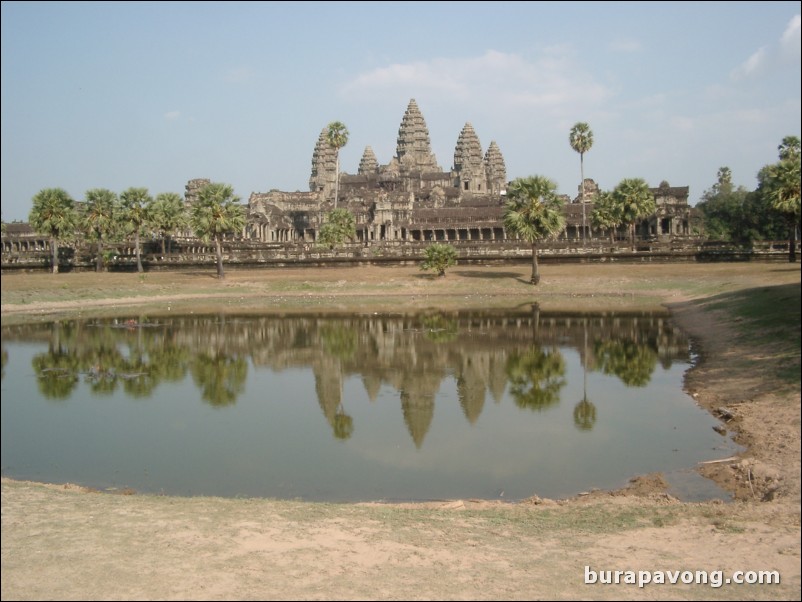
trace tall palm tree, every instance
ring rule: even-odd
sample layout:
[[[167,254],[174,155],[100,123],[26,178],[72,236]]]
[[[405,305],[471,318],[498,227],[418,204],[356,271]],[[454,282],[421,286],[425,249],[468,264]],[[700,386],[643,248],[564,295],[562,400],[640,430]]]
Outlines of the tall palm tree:
[[[773,208],[787,217],[789,228],[789,262],[795,262],[796,258],[795,248],[796,244],[796,232],[800,217],[800,156],[796,155],[768,167],[768,197]]]
[[[140,236],[149,225],[151,217],[151,206],[153,199],[149,194],[147,188],[139,188],[131,187],[121,193],[120,197],[123,221],[123,225],[127,233],[134,235],[137,266],[137,271],[141,273],[144,271],[141,259],[141,251]]]
[[[635,251],[635,225],[638,221],[655,213],[656,209],[655,199],[646,182],[640,178],[623,179],[612,192],[613,202],[617,212],[621,217],[621,222],[629,226],[631,247]]]
[[[584,122],[577,122],[572,128],[569,135],[569,142],[573,150],[580,154],[581,183],[580,190],[580,201],[582,205],[582,241],[584,246],[585,240],[586,225],[585,204],[584,169],[583,163],[584,154],[590,150],[593,144],[593,133],[588,124]]]
[[[217,275],[219,279],[224,279],[222,255],[222,242],[225,235],[240,231],[245,227],[246,219],[244,209],[239,203],[239,197],[234,196],[233,189],[230,185],[219,183],[210,183],[205,185],[199,190],[197,200],[193,205],[190,221],[196,235],[205,240],[213,239],[215,243],[217,263]]]
[[[777,163],[764,167],[758,174],[759,185],[758,189],[768,200],[772,208],[786,217],[789,229],[789,262],[796,262],[796,234],[800,219],[800,138],[793,136],[786,136],[778,147],[779,159]]]
[[[116,221],[119,211],[119,201],[116,193],[107,189],[91,189],[85,193],[85,206],[82,218],[82,225],[90,240],[95,240],[97,244],[96,267],[96,272],[101,272],[104,266],[103,249],[104,242],[108,240],[116,230],[118,225]]]
[[[543,176],[537,175],[514,180],[509,186],[507,192],[507,202],[504,215],[504,226],[508,231],[532,245],[532,268],[531,283],[536,286],[540,280],[537,257],[537,244],[540,240],[557,237],[565,228],[565,219],[563,211],[563,204],[556,192],[556,183]]]
[[[336,166],[335,195],[334,208],[337,208],[339,189],[340,172],[339,165],[339,150],[346,145],[348,141],[349,133],[345,125],[339,121],[333,121],[327,127],[326,139],[328,143],[335,151]]]
[[[169,237],[171,244],[174,233],[187,225],[187,215],[184,204],[183,198],[177,193],[168,192],[158,194],[156,197],[152,207],[152,220],[155,230],[161,234],[162,255],[167,254],[166,242]]]
[[[66,191],[60,188],[51,188],[39,191],[33,198],[33,206],[29,214],[29,223],[38,232],[46,235],[50,238],[51,260],[51,267],[53,275],[59,272],[58,255],[59,240],[72,237],[78,224],[78,217],[73,199],[69,195]]]

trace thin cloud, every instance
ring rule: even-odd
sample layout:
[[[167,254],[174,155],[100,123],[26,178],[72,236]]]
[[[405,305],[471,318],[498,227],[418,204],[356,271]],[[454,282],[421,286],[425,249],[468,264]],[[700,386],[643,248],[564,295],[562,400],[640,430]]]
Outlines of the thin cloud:
[[[780,42],[781,49],[784,55],[799,59],[802,52],[802,47],[801,43],[802,37],[800,31],[802,28],[802,17],[796,14],[790,21],[782,35]]]
[[[768,56],[768,52],[766,47],[762,47],[755,52],[743,63],[734,69],[731,74],[731,79],[738,81],[752,76],[762,70],[766,63]]]
[[[800,47],[802,19],[799,15],[794,15],[786,26],[776,45],[762,47],[753,53],[750,57],[731,72],[731,79],[737,81],[754,77],[789,59],[799,61],[802,51]]]
[[[170,111],[164,114],[164,118],[169,121],[173,121],[179,119],[181,115],[181,112],[177,110],[173,111]]]
[[[557,111],[563,110],[567,107],[594,105],[611,95],[603,85],[594,81],[592,75],[581,70],[571,58],[570,49],[563,47],[549,48],[538,60],[528,60],[519,55],[490,50],[479,56],[463,58],[439,58],[408,63],[397,63],[360,73],[342,86],[340,92],[345,98],[374,100],[402,96],[421,97],[426,95],[464,101],[503,103],[510,105]]]

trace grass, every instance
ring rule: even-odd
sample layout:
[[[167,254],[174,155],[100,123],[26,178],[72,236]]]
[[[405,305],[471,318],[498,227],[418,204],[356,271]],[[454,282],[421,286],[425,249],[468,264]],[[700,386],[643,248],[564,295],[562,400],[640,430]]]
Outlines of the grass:
[[[765,287],[757,287],[719,295],[712,298],[709,305],[710,309],[726,311],[736,322],[740,340],[759,350],[760,362],[770,364],[771,372],[780,380],[788,385],[798,389],[802,380],[800,376],[800,349],[802,345],[802,337],[800,333],[800,306],[802,301],[799,283]]]

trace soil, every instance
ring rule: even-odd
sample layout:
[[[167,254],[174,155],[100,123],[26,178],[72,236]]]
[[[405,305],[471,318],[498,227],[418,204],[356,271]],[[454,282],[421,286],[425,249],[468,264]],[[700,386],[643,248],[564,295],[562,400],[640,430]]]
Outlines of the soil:
[[[541,284],[531,288],[527,265],[456,267],[440,279],[410,267],[378,267],[229,271],[221,282],[208,273],[86,274],[9,274],[2,277],[2,323],[142,306],[152,312],[204,307],[281,311],[326,310],[414,311],[426,308],[501,307],[536,302],[545,308],[598,310],[665,306],[693,340],[700,360],[686,375],[686,388],[700,405],[721,418],[721,427],[747,449],[736,458],[699,466],[699,472],[731,493],[734,501],[683,503],[669,495],[662,474],[634,475],[629,487],[620,491],[595,491],[567,500],[530,499],[519,503],[458,500],[412,504],[327,504],[258,499],[182,498],[121,492],[102,493],[71,484],[45,484],[2,479],[2,599],[105,600],[184,599],[376,599],[399,600],[434,599],[492,600],[581,599],[800,599],[800,389],[777,376],[777,352],[771,341],[744,338],[739,321],[720,304],[723,294],[778,285],[800,286],[800,264],[727,264],[541,265]],[[759,571],[775,571],[780,584],[737,584],[738,570],[757,580]],[[638,578],[638,570],[667,583],[639,586],[624,581]],[[618,584],[599,583],[615,576],[601,571],[621,571]],[[673,571],[688,571],[676,583],[669,583]],[[717,587],[716,577],[734,581]],[[799,349],[791,361],[799,366]]]

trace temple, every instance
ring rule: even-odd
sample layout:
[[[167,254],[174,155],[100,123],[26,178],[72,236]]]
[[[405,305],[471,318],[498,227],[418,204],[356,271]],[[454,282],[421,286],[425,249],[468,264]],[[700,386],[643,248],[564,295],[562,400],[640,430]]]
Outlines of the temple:
[[[385,165],[380,164],[371,146],[365,148],[356,174],[340,173],[338,207],[345,207],[356,216],[358,241],[367,244],[379,241],[504,241],[503,215],[507,178],[504,156],[496,142],[491,141],[485,152],[471,123],[466,123],[457,137],[451,170],[443,171],[432,151],[428,128],[415,99],[411,99],[399,126],[395,156]],[[324,217],[334,206],[336,178],[336,152],[327,142],[325,127],[314,146],[308,192],[285,192],[251,193],[249,200],[246,239],[268,243],[313,242]],[[641,236],[681,236],[689,234],[688,187],[672,187],[664,182],[654,191],[658,212],[638,228]],[[586,237],[592,236],[589,218],[597,186],[593,180],[585,179],[585,194],[572,199],[566,197],[567,228],[562,237],[570,239],[582,238],[582,206],[584,202]],[[187,200],[198,181],[191,181],[187,187]]]

